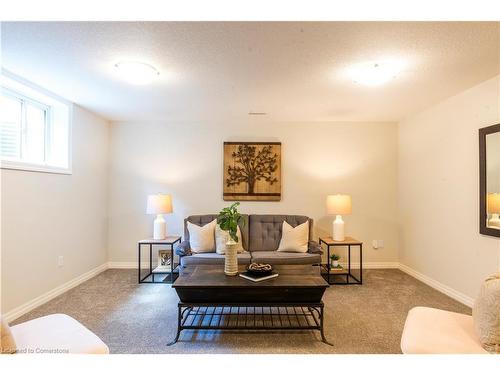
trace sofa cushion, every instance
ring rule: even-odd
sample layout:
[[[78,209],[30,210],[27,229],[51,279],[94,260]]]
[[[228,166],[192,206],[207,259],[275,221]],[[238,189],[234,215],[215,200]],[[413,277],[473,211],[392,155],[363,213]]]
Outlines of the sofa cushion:
[[[279,246],[278,251],[291,252],[306,253],[308,250],[309,226],[309,222],[307,221],[302,224],[298,225],[294,228],[285,221],[284,220],[282,227],[282,235]]]
[[[204,215],[192,215],[187,217],[184,221],[184,241],[190,241],[189,232],[187,229],[187,222],[192,223],[201,226],[205,225],[217,219],[218,215],[214,214],[208,214]],[[245,214],[242,214],[238,224],[240,228],[242,236],[242,244],[244,249],[248,250],[249,217]]]
[[[313,221],[306,216],[290,215],[249,215],[249,249],[251,251],[262,251],[277,250],[281,239],[282,227],[284,220],[293,227],[294,227],[307,221],[309,221],[309,240],[312,240],[312,235]]]
[[[218,223],[215,228],[216,253],[223,255],[226,253],[227,247],[227,243],[230,239],[229,232],[221,229]],[[237,226],[237,232],[238,242],[234,245],[237,253],[241,253],[245,251],[242,245],[242,239],[241,230],[239,226]]]
[[[198,253],[215,252],[215,232],[216,220],[215,220],[202,226],[199,226],[195,224],[188,222],[187,226],[190,237],[190,248],[193,253]]]
[[[314,264],[319,264],[321,261],[321,254],[302,253],[298,253],[278,251],[258,251],[252,253],[252,262],[259,263],[268,263],[274,265]]]
[[[181,258],[181,264],[183,267],[195,265],[224,265],[225,256],[220,254],[214,253],[202,253],[198,254],[195,254],[191,256],[186,256]],[[251,257],[249,252],[237,254],[239,264],[250,264]]]

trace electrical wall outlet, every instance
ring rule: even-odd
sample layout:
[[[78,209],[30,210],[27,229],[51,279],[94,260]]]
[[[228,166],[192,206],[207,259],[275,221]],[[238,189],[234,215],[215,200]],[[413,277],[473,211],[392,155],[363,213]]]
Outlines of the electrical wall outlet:
[[[62,256],[58,256],[58,267],[62,267],[64,264],[64,257]]]
[[[382,240],[372,240],[372,246],[374,249],[378,249],[384,247],[384,241]]]

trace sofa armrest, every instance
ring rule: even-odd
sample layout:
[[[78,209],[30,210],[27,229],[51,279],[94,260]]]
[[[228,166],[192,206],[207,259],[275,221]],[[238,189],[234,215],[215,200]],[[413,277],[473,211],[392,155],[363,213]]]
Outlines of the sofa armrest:
[[[191,255],[191,252],[190,245],[189,241],[181,241],[175,248],[175,254],[181,257]]]
[[[323,251],[319,243],[315,241],[309,241],[308,244],[308,253],[315,254],[323,254]]]

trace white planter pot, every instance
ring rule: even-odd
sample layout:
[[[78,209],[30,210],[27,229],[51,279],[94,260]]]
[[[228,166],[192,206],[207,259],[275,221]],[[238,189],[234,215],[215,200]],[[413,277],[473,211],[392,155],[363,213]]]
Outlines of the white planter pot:
[[[229,276],[234,276],[238,274],[238,264],[237,251],[236,249],[237,243],[231,240],[226,243],[225,261],[224,268],[224,270],[225,274]]]
[[[337,268],[339,265],[338,260],[333,260],[332,262],[332,266],[333,268]]]

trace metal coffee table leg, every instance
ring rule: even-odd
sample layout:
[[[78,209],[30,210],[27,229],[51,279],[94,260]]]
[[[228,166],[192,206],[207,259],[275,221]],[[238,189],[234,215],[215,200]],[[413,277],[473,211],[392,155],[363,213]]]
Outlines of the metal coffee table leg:
[[[321,306],[320,309],[320,330],[322,342],[328,345],[333,346],[335,346],[327,340],[324,333],[324,306]]]
[[[178,321],[177,332],[175,337],[174,340],[167,344],[167,346],[169,346],[173,345],[178,342],[179,336],[180,338],[180,333],[182,329],[181,325],[182,319],[182,308],[181,304],[178,304]]]

